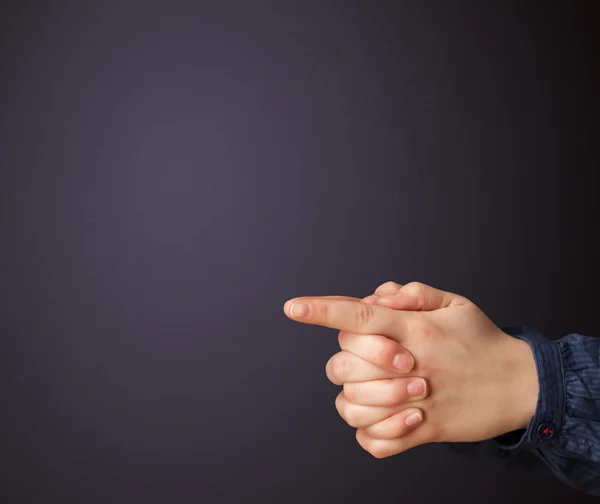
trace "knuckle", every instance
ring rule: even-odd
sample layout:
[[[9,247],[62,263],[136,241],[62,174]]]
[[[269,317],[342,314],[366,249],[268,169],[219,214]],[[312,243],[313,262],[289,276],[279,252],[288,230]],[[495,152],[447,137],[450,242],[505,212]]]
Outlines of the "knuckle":
[[[352,427],[357,428],[361,428],[361,420],[359,412],[357,408],[349,404],[344,409],[343,414],[341,414],[342,418]]]
[[[361,302],[367,304],[376,304],[380,298],[380,296],[373,294],[362,299]]]
[[[348,360],[342,353],[338,353],[333,357],[332,368],[333,374],[337,381],[341,384],[346,379],[348,371]]]
[[[476,304],[466,298],[465,297],[464,308],[466,310],[468,314],[469,313],[473,315],[476,314],[480,314],[481,310]]]
[[[325,366],[325,372],[328,379],[335,384],[335,376],[333,375],[332,368],[332,362],[333,358],[332,356],[327,362]]]
[[[328,379],[333,383],[337,385],[341,385],[337,372],[336,368],[339,364],[336,364],[336,355],[330,358],[326,365],[326,374]]]
[[[423,292],[425,287],[425,284],[421,282],[413,281],[415,282],[410,282],[405,285],[402,290],[404,291],[408,291],[414,294],[417,294]]]
[[[355,313],[355,323],[357,327],[364,328],[368,327],[371,323],[374,317],[374,313],[371,305],[359,303],[357,303]]]
[[[389,293],[394,292],[400,289],[401,285],[396,283],[392,281],[387,281],[379,286],[375,291],[375,293],[379,293],[380,292],[385,293]]]
[[[352,383],[344,383],[343,385],[343,389],[344,395],[347,400],[347,401],[352,402],[356,399],[356,390]]]
[[[330,320],[330,308],[328,303],[319,303],[316,308],[318,317],[316,318],[319,320],[327,322]]]
[[[373,443],[369,448],[368,450],[371,455],[377,459],[381,459],[389,456],[389,452],[386,448],[385,444],[382,442],[376,442],[378,443]]]
[[[365,445],[365,441],[361,438],[363,437],[361,434],[361,430],[360,428],[355,431],[355,438],[356,440],[363,449],[366,449]]]
[[[417,299],[417,305],[416,309],[419,310],[422,308],[424,302],[425,292],[425,284],[418,282],[411,282],[403,286],[402,293],[407,294],[411,297]]]
[[[341,391],[336,397],[335,401],[335,405],[336,409],[341,416],[344,408],[343,403],[343,394]]]

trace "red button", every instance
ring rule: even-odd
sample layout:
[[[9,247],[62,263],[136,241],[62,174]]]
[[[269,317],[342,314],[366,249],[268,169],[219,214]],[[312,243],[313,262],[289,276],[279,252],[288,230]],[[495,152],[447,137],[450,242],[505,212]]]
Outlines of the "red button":
[[[554,436],[555,431],[555,427],[553,423],[549,422],[544,422],[539,425],[537,430],[538,436],[542,441],[546,441],[550,439]]]

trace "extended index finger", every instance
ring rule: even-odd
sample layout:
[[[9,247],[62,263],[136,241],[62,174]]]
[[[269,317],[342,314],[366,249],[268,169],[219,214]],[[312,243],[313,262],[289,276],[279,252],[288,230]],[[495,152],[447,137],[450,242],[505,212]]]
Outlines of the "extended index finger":
[[[387,336],[399,341],[402,337],[406,324],[406,319],[411,316],[410,312],[396,311],[386,307],[341,299],[332,299],[332,297],[299,297],[287,301],[284,306],[284,312],[290,318],[299,322],[342,330],[358,334],[379,334]],[[296,309],[302,305],[305,305],[305,313],[292,313],[292,309]]]
[[[326,299],[341,300],[345,300],[355,302],[361,302],[363,298],[352,297],[346,296],[306,296],[302,298],[304,299],[308,298],[317,299]]]

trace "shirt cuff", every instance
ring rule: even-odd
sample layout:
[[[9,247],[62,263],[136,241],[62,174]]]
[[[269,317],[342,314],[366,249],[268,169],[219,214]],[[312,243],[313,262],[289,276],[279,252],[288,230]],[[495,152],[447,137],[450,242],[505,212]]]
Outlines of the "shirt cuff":
[[[494,443],[503,450],[512,451],[543,449],[560,445],[560,435],[564,423],[565,411],[565,391],[563,361],[559,344],[547,339],[535,328],[528,326],[501,328],[506,333],[527,342],[532,350],[537,372],[539,392],[535,412],[526,429],[517,430],[497,437],[493,439]]]

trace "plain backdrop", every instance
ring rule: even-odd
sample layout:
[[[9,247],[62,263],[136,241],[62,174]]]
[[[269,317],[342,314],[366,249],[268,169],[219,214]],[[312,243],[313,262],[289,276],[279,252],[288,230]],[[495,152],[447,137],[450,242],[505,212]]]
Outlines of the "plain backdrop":
[[[563,484],[428,445],[379,461],[360,448],[333,405],[339,389],[326,380],[325,363],[338,350],[336,330],[295,323],[282,314],[286,299],[308,295],[366,296],[385,281],[420,281],[470,297],[500,326],[529,324],[554,340],[571,332],[600,336],[598,317],[598,67],[596,2],[458,1],[125,1],[4,2],[0,10],[0,497],[2,503],[234,503],[247,502],[318,503],[411,502],[592,502]]]

